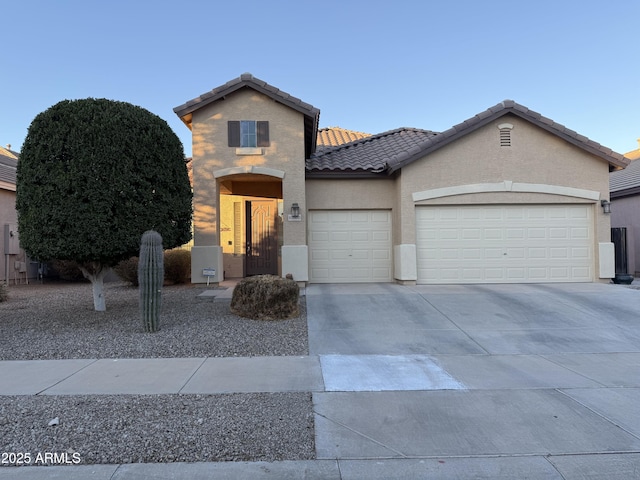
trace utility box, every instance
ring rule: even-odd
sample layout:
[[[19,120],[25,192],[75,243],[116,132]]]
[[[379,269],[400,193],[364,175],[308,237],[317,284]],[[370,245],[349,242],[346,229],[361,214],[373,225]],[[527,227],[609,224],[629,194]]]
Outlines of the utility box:
[[[18,229],[16,224],[4,224],[4,250],[2,253],[5,255],[16,255],[20,254],[20,250],[18,234]]]

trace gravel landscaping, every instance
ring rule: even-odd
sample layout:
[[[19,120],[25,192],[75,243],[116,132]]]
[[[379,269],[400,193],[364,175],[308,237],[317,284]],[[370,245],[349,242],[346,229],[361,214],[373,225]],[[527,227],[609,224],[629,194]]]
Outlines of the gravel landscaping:
[[[155,333],[144,333],[138,305],[138,289],[119,283],[105,283],[106,312],[94,312],[91,287],[89,283],[19,285],[9,287],[9,300],[0,304],[0,324],[3,332],[0,338],[0,360],[64,359],[73,358],[155,358],[308,355],[308,342],[304,299],[301,299],[301,313],[298,317],[281,321],[260,321],[243,318],[230,313],[229,300],[202,299],[197,296],[206,289],[190,285],[169,286],[163,289],[160,331]]]
[[[297,460],[314,458],[313,406],[310,392],[208,395],[140,395],[0,396],[0,452],[30,452],[33,465],[38,454],[55,453],[84,464],[98,463]],[[138,290],[121,283],[106,284],[107,312],[95,312],[89,283],[9,286],[9,300],[0,304],[0,360],[17,360],[80,358],[132,358],[308,355],[308,345],[304,298],[299,317],[281,321],[260,321],[241,318],[230,313],[229,301],[197,298],[204,288],[189,285],[164,287],[160,332],[144,333],[138,309]]]

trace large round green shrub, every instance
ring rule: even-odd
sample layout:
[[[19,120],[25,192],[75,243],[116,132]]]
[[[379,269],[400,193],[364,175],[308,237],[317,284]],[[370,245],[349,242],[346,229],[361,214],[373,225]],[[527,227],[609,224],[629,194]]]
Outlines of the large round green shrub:
[[[181,142],[165,121],[143,108],[124,102],[90,98],[81,100],[65,100],[40,113],[31,123],[21,152],[17,170],[16,204],[21,244],[31,257],[44,262],[53,259],[77,261],[94,286],[94,303],[97,311],[105,309],[101,282],[111,266],[138,253],[142,232],[153,229],[161,234],[165,247],[172,248],[188,242],[191,236],[192,194]]]

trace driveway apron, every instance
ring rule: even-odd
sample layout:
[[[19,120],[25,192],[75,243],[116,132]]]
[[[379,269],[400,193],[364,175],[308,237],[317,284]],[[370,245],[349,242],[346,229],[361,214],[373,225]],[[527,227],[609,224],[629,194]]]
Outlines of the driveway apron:
[[[640,390],[640,291],[622,286],[598,284],[533,285],[403,286],[393,284],[311,285],[306,289],[310,355],[319,356],[325,388],[313,393],[316,422],[316,448],[318,459],[335,459],[349,463],[375,458],[387,464],[395,459],[417,459],[411,466],[417,472],[435,467],[423,459],[439,459],[438,472],[453,474],[462,463],[490,471],[508,464],[517,472],[527,472],[533,478],[578,478],[585,465],[606,476],[613,459],[640,467],[640,412],[635,400]]]

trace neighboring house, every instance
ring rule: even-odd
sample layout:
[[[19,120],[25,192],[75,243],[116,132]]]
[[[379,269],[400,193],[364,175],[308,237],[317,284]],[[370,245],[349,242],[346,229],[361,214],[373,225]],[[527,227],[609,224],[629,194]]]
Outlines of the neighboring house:
[[[17,231],[17,214],[15,205],[16,197],[16,176],[18,157],[18,153],[11,150],[11,145],[0,147],[0,266],[0,281],[6,282],[20,279],[24,280],[29,265],[25,254],[19,247]]]
[[[262,273],[291,274],[297,281],[317,283],[390,282],[429,284],[448,283],[605,282],[614,276],[613,247],[610,238],[610,219],[601,206],[601,200],[609,200],[609,171],[626,167],[628,159],[514,102],[507,100],[443,132],[402,128],[376,135],[353,137],[329,130],[318,130],[320,110],[246,73],[240,77],[173,109],[193,133],[194,243],[192,250],[192,282],[199,283]]]
[[[611,227],[626,227],[627,267],[628,273],[636,277],[640,276],[640,217],[638,213],[640,209],[640,162],[636,161],[640,158],[640,139],[638,139],[639,148],[625,154],[625,157],[633,161],[626,169],[610,173]]]

